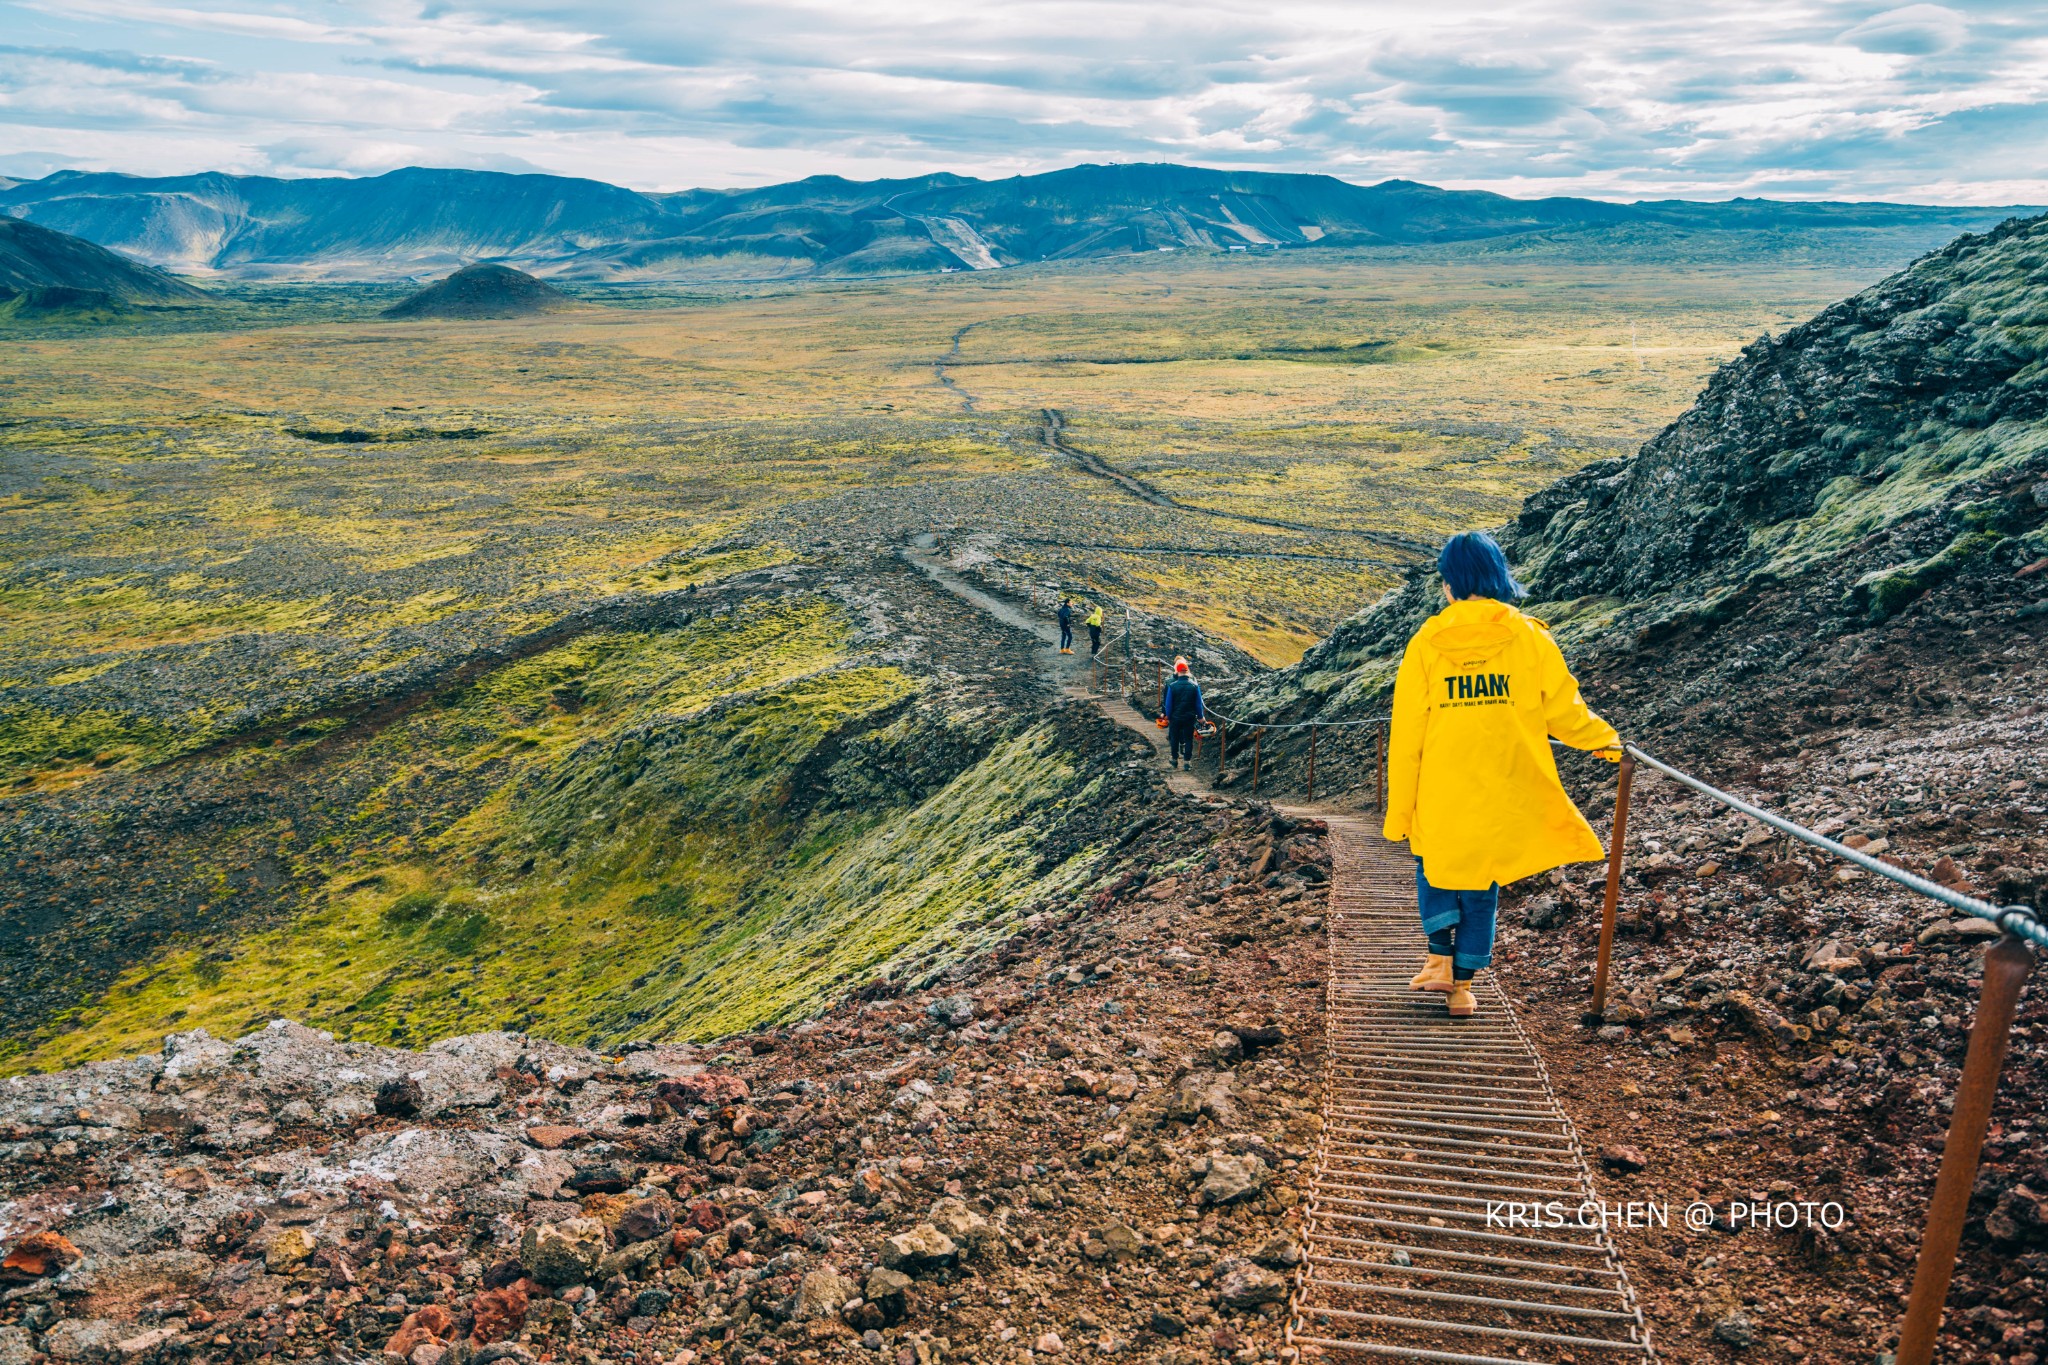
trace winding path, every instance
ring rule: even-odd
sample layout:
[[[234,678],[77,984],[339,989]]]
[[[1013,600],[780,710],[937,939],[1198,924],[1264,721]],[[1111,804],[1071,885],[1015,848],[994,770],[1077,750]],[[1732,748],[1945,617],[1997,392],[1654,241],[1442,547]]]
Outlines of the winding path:
[[[977,322],[963,325],[954,332],[950,350],[932,364],[935,377],[940,384],[961,399],[964,411],[975,412],[975,398],[956,382],[948,372],[948,367],[959,359],[962,343],[966,335],[981,323]]]
[[[1612,1238],[1602,1225],[1580,1226],[1580,1210],[1601,1207],[1577,1133],[1550,1086],[1546,1069],[1493,973],[1482,974],[1476,1018],[1450,1020],[1437,997],[1407,989],[1419,948],[1412,858],[1359,812],[1318,806],[1285,808],[1290,815],[1322,819],[1329,826],[1333,864],[1327,931],[1329,945],[1322,1127],[1303,1229],[1305,1252],[1290,1305],[1289,1341],[1337,1355],[1487,1365],[1528,1365],[1536,1361],[1655,1360],[1646,1327]],[[992,617],[1041,641],[1033,659],[1044,678],[1070,696],[1088,696],[1107,718],[1146,738],[1163,760],[1162,732],[1120,698],[1093,696],[1082,687],[1086,657],[1060,655],[1053,623],[973,585],[938,558],[929,534],[901,551],[907,562]],[[1212,794],[1194,770],[1161,774],[1176,793]],[[1528,1210],[1527,1225],[1507,1221],[1506,1207]]]
[[[1430,545],[1395,533],[1296,522],[1200,506],[1177,498],[1103,460],[1100,456],[1066,442],[1064,415],[1058,409],[1043,409],[1040,436],[1046,448],[1090,474],[1113,483],[1146,502],[1190,514],[1309,534],[1350,536],[1382,544],[1411,556],[1431,553]]]

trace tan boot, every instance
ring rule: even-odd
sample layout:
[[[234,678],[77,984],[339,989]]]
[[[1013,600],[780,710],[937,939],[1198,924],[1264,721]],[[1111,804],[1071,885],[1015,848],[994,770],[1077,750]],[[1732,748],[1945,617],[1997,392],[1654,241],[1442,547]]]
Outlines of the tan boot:
[[[1452,988],[1453,957],[1449,955],[1438,955],[1433,953],[1428,955],[1422,971],[1412,978],[1410,984],[1410,990],[1449,992]]]
[[[1468,1018],[1476,1014],[1476,1002],[1472,988],[1476,981],[1476,976],[1473,981],[1457,981],[1452,984],[1447,1001],[1447,1013],[1454,1018]]]

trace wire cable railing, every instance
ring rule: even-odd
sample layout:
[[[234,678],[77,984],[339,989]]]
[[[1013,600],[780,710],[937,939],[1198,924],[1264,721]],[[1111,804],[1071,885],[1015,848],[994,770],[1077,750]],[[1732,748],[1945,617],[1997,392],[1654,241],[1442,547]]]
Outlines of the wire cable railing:
[[[2023,907],[2001,907],[1963,893],[1841,843],[1716,788],[1657,759],[1637,747],[1624,744],[1624,751],[1634,759],[1690,788],[1779,831],[1954,909],[1985,920],[2038,946],[2048,948],[2048,929],[2032,911]]]
[[[1887,879],[1919,895],[1997,925],[2003,936],[1985,952],[1983,982],[1921,1245],[1895,1359],[1896,1365],[1931,1365],[1991,1113],[2022,990],[2034,964],[2034,946],[2048,947],[2048,929],[2033,910],[2018,906],[1996,906],[1848,846],[1711,785],[1652,756],[1634,744],[1622,744],[1591,1011],[1595,1018],[1604,1018],[1613,937],[1616,924],[1633,775],[1638,763],[1788,836]]]

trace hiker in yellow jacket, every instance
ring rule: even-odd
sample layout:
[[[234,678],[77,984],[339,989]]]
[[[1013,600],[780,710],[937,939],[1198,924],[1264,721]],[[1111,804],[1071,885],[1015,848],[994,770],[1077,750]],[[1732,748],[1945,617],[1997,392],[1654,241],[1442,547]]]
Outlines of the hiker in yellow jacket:
[[[1589,709],[1546,625],[1509,604],[1523,595],[1495,541],[1474,531],[1447,541],[1437,561],[1448,606],[1419,627],[1407,646],[1395,683],[1388,754],[1385,837],[1406,841],[1417,861],[1418,901],[1429,954],[1410,988],[1446,993],[1449,1014],[1467,1018],[1477,1010],[1470,983],[1491,961],[1499,886],[1558,866],[1605,857],[1599,840],[1562,787],[1551,751],[1550,738],[1619,761],[1618,732]]]

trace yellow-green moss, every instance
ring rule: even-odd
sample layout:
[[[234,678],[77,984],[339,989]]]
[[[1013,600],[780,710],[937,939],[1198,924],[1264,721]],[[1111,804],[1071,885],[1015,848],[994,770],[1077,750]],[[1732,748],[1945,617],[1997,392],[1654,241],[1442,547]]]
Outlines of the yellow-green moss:
[[[598,633],[489,673],[442,706],[411,718],[377,743],[501,776],[474,807],[423,844],[344,847],[325,893],[307,914],[216,947],[178,949],[138,969],[36,1040],[9,1065],[59,1066],[148,1046],[170,1027],[234,1032],[283,1014],[361,1038],[405,1041],[503,1025],[578,1041],[590,1036],[704,1037],[800,1016],[874,974],[924,973],[1004,934],[1025,902],[1072,888],[1093,862],[1083,854],[1040,877],[1035,825],[1088,795],[1045,731],[1010,737],[920,801],[831,801],[837,761],[867,731],[892,744],[942,720],[901,711],[916,686],[895,668],[851,666],[842,658],[848,622],[833,602],[800,596],[761,601],[672,630]],[[409,767],[364,798],[355,814],[367,837],[386,810],[411,798],[423,771]]]

